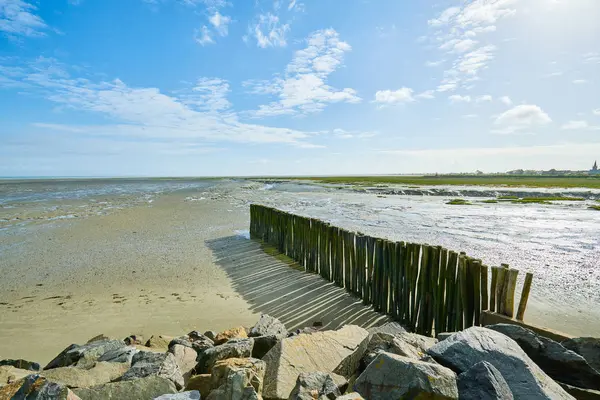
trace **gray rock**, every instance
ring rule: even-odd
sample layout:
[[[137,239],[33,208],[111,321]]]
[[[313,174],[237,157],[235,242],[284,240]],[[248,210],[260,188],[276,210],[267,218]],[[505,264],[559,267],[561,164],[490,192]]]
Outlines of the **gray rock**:
[[[74,393],[84,400],[104,400],[108,399],[121,400],[145,400],[152,399],[165,394],[172,394],[177,393],[175,386],[171,380],[155,375],[133,380],[115,382],[84,389],[73,389]]]
[[[250,358],[229,358],[231,359],[222,360],[215,363],[212,369],[211,383],[213,388],[217,388],[220,398],[229,399],[231,400],[244,398],[244,396],[252,396],[252,392],[257,394],[262,393],[263,389],[264,376],[266,367],[265,362],[258,359]]]
[[[178,337],[173,339],[169,342],[168,347],[170,350],[173,346],[177,345],[181,345],[186,347],[193,348],[193,341],[187,336],[181,336],[183,337]]]
[[[118,379],[129,369],[129,364],[122,363],[96,362],[94,366],[89,369],[85,369],[73,367],[61,367],[43,371],[39,373],[50,381],[63,384],[70,388],[85,388],[107,383]]]
[[[407,332],[403,326],[396,322],[389,322],[380,326],[371,328],[368,329],[369,334],[374,335],[372,334],[379,333],[385,333],[390,335],[395,336],[399,334]]]
[[[132,346],[128,346],[108,351],[98,358],[99,362],[127,363],[131,364],[134,355],[140,351]]]
[[[591,367],[600,373],[600,338],[584,337],[580,337],[578,338],[574,338],[561,342],[564,347],[584,357]]]
[[[246,339],[233,339],[222,345],[207,348],[198,352],[196,371],[197,374],[210,373],[215,362],[230,358],[245,358],[251,356],[254,343],[254,339],[250,338]]]
[[[205,333],[204,331],[204,336],[208,338],[214,342],[214,341],[216,337],[217,333],[213,331],[206,331]]]
[[[0,366],[11,366],[20,369],[28,370],[33,371],[40,371],[41,367],[39,363],[28,361],[21,359],[16,360],[12,359],[5,359],[0,361]]]
[[[520,399],[572,399],[561,387],[548,376],[533,362],[514,340],[503,334],[493,330],[481,327],[471,327],[454,335],[430,348],[428,352],[435,360],[459,373],[465,372],[473,365],[483,361],[487,361],[498,369],[508,384],[515,398]]]
[[[343,375],[337,370],[356,371],[362,354],[358,350],[367,344],[368,332],[364,329],[357,326],[347,325],[336,331],[326,331],[309,334],[302,334],[286,338],[281,341],[266,354],[263,358],[267,365],[264,386],[262,395],[266,398],[287,399],[295,386],[298,375],[303,372],[312,372],[316,371],[333,372]]]
[[[173,394],[165,394],[158,397],[154,398],[154,400],[199,400],[201,399],[200,392],[199,392],[195,390],[194,391],[190,391]]]
[[[436,339],[407,332],[402,332],[395,335],[381,332],[377,332],[372,335],[366,351],[362,361],[363,370],[369,364],[382,352],[387,352],[402,356],[411,358],[415,360],[421,360],[427,356],[426,351],[431,347],[437,343]]]
[[[170,353],[165,353],[143,352],[143,351],[134,355],[131,368],[123,375],[122,380],[124,381],[137,379],[155,375],[171,380],[175,385],[178,390],[184,387],[184,379],[174,356]]]
[[[352,392],[339,397],[335,400],[364,400],[364,399],[360,394],[356,392]]]
[[[253,338],[254,340],[254,344],[252,352],[252,357],[255,358],[261,359],[282,339],[280,336],[272,335],[270,336],[261,336]]]
[[[376,358],[358,378],[353,387],[359,393],[365,398],[370,400],[389,399],[428,399],[437,400],[458,399],[458,393],[455,373],[446,367],[414,360],[410,358],[383,352]]]
[[[302,373],[297,377],[296,385],[292,391],[288,399],[291,400],[312,400],[316,398],[321,399],[335,399],[340,396],[342,392],[347,386],[347,382],[344,377],[332,373],[316,372],[312,372],[308,373]],[[342,387],[340,390],[340,382]]]
[[[600,389],[600,373],[593,369],[582,356],[572,351],[567,349],[559,343],[546,337],[540,336],[532,331],[521,326],[510,324],[498,324],[487,327],[504,334],[517,342],[529,357],[545,372],[552,378],[557,381],[578,387],[597,390]]]
[[[513,400],[513,395],[507,383],[499,371],[491,364],[485,361],[476,364],[468,370],[458,376],[458,386],[459,396],[461,400]]]
[[[0,387],[13,383],[27,376],[36,373],[33,371],[21,369],[6,365],[4,366],[0,366]]]
[[[54,382],[50,381],[43,377],[37,374],[32,374],[18,381],[0,388],[0,399],[15,400],[80,400],[67,386]]]
[[[457,332],[442,332],[438,334],[437,335],[436,337],[438,341],[442,341],[453,335],[453,334]]]
[[[180,344],[177,344],[170,346],[168,352],[172,354],[175,358],[175,360],[183,377],[185,385],[188,381],[193,374],[196,364],[197,353],[192,347],[188,347]]]
[[[104,354],[109,351],[122,348],[126,346],[124,342],[119,340],[99,340],[79,346],[80,345],[71,345],[50,362],[44,369],[47,369],[70,366],[76,364],[80,367],[84,368],[88,368]]]
[[[279,336],[283,337],[287,336],[288,332],[285,326],[277,319],[266,314],[262,314],[259,320],[250,330],[248,337],[271,336]]]
[[[191,335],[195,332],[192,332],[189,337],[192,341],[192,348],[197,351],[196,352],[200,353],[206,349],[214,347],[214,343],[213,340],[206,336],[198,333],[197,335]]]
[[[575,387],[570,385],[558,382],[564,390],[578,400],[600,400],[600,391]]]
[[[257,394],[253,387],[246,387],[242,389],[238,392],[236,391],[232,391],[227,387],[223,386],[210,392],[206,400],[262,400],[262,397]],[[231,385],[230,387],[235,387],[235,385]]]

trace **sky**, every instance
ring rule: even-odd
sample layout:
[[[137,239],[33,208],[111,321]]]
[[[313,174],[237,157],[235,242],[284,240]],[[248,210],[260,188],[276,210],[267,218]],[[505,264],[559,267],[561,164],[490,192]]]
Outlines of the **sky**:
[[[600,155],[600,3],[592,0],[45,0],[0,0],[0,176],[196,176],[307,175],[498,172],[521,168],[588,170]]]

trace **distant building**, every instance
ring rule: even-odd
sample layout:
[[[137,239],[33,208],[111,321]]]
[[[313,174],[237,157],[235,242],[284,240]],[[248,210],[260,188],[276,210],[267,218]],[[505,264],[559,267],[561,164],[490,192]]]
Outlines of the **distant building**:
[[[600,174],[600,170],[598,168],[597,162],[595,162],[592,168],[589,172],[591,174]]]

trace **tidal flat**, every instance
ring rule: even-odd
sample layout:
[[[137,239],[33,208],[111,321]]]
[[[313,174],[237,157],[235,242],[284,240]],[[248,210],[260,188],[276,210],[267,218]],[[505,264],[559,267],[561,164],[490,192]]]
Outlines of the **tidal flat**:
[[[242,324],[252,325],[264,310],[283,320],[291,329],[320,321],[334,328],[344,323],[334,301],[342,301],[348,319],[363,324],[377,323],[379,317],[340,292],[324,286],[317,290],[318,282],[261,250],[259,245],[247,239],[250,203],[258,203],[317,218],[345,228],[380,237],[443,246],[481,259],[489,266],[507,263],[522,272],[534,272],[533,288],[524,320],[575,335],[600,336],[600,213],[588,209],[600,196],[600,190],[585,190],[585,200],[544,204],[482,203],[505,193],[506,189],[489,189],[475,197],[476,187],[446,187],[440,188],[395,186],[354,188],[295,181],[266,182],[242,179],[192,180],[163,180],[56,182],[0,182],[0,353],[4,357],[26,357],[44,362],[71,343],[82,343],[101,332],[109,336],[176,334],[194,329],[225,329]],[[551,191],[516,187],[514,196],[581,196],[574,190]],[[456,197],[476,204],[460,208],[444,204]],[[402,191],[416,191],[420,194],[407,194]]]

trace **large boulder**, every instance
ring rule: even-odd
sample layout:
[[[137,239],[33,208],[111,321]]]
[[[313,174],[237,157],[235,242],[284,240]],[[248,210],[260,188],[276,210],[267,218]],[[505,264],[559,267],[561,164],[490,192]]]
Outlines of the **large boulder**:
[[[99,357],[97,361],[102,362],[122,363],[126,363],[131,364],[133,356],[139,352],[137,348],[133,346],[128,346],[108,351]]]
[[[232,358],[216,362],[212,368],[211,385],[215,390],[211,398],[231,400],[237,400],[256,395],[258,397],[262,393],[265,370],[265,363],[260,360],[252,358]]]
[[[152,375],[147,377],[133,380],[113,382],[102,385],[89,388],[73,389],[74,393],[84,400],[104,400],[108,399],[121,400],[144,400],[153,399],[161,395],[177,393],[177,390],[173,382],[160,376]]]
[[[248,337],[246,330],[243,326],[240,326],[221,332],[217,334],[214,340],[214,344],[217,345],[223,344],[227,342],[232,339],[243,339]]]
[[[277,319],[266,314],[262,314],[259,320],[250,330],[248,337],[271,336],[278,336],[283,337],[287,336],[288,332],[284,324]]]
[[[13,383],[0,388],[0,399],[5,400],[81,400],[78,396],[73,393],[69,388],[63,385],[50,381],[43,377],[37,374],[33,374]]]
[[[162,335],[152,335],[147,341],[144,346],[153,349],[162,350],[166,351],[168,348],[169,344],[174,338],[170,336]]]
[[[173,355],[186,384],[192,374],[197,362],[196,363],[197,353],[192,347],[188,347],[180,344],[176,344],[169,347],[169,353],[173,354]]]
[[[578,338],[574,338],[561,342],[564,347],[584,357],[591,367],[600,373],[600,338],[584,337],[580,337]]]
[[[515,398],[522,399],[572,399],[568,394],[533,362],[514,340],[499,332],[484,327],[471,327],[450,337],[430,348],[428,352],[437,362],[450,368],[459,373],[465,372],[472,366],[482,361],[487,361],[498,369],[508,384]]]
[[[338,398],[347,386],[347,382],[345,378],[336,374],[320,372],[312,372],[310,373],[302,373],[297,377],[296,385],[289,396],[289,400],[302,400],[325,399],[334,399]]]
[[[119,378],[129,369],[129,363],[123,363],[97,362],[91,369],[86,369],[71,367],[63,367],[42,371],[40,374],[51,381],[63,384],[71,388],[86,388],[110,382]]]
[[[65,367],[77,364],[77,366],[84,368],[89,368],[103,355],[111,350],[120,349],[126,346],[124,342],[119,340],[99,340],[79,346],[81,345],[72,344],[64,350],[44,367],[45,370],[54,368]]]
[[[208,348],[198,353],[196,369],[196,373],[210,373],[215,362],[230,358],[246,358],[251,356],[254,343],[254,339],[250,338],[248,339],[230,340],[225,344]]]
[[[285,338],[269,351],[263,358],[267,365],[263,394],[265,398],[287,399],[290,394],[300,373],[317,371],[326,372],[334,372],[348,378],[356,371],[367,344],[368,332],[364,329],[357,326],[347,325],[336,331],[326,331],[299,335]]]
[[[212,378],[211,374],[203,374],[199,375],[195,375],[191,377],[186,384],[185,390],[195,390],[199,391],[203,399],[207,397],[212,389]]]
[[[8,365],[3,365],[5,366],[0,366],[0,387],[13,383],[25,377],[34,373],[36,373],[32,371],[23,369],[16,368],[12,366]]]
[[[600,373],[593,369],[582,356],[572,351],[567,349],[559,343],[546,337],[540,336],[532,331],[521,326],[510,324],[498,324],[487,327],[504,334],[517,342],[529,357],[545,372],[555,380],[564,383],[583,388],[596,390],[600,389]]]
[[[201,396],[200,392],[193,390],[195,391],[189,391],[173,394],[165,394],[155,398],[152,400],[200,400]]]
[[[400,324],[396,322],[388,322],[376,327],[369,328],[368,331],[371,335],[378,333],[385,333],[390,335],[395,336],[399,334],[407,332],[405,328]]]
[[[336,400],[364,400],[364,399],[360,394],[356,392],[351,392],[353,393],[348,393],[337,398]]]
[[[252,357],[255,358],[262,359],[278,342],[282,340],[282,336],[273,335],[264,336],[254,337],[254,344],[252,352]]]
[[[41,367],[38,363],[25,360],[21,359],[5,359],[0,361],[0,366],[11,366],[20,369],[28,370],[33,371],[40,371]]]
[[[600,391],[575,387],[570,385],[558,382],[564,390],[578,400],[600,400]]]
[[[459,396],[461,400],[512,400],[513,396],[511,390],[500,372],[491,364],[485,361],[476,364],[468,370],[458,376],[458,386]]]
[[[178,390],[184,387],[184,380],[181,372],[173,354],[167,353],[139,352],[133,357],[132,364],[129,370],[123,375],[122,380],[127,381],[155,375],[171,380],[175,385]]]
[[[437,339],[407,332],[402,332],[395,335],[382,332],[375,332],[371,337],[364,356],[362,360],[362,367],[364,368],[378,356],[382,352],[387,352],[417,360],[421,360],[425,356],[428,349],[437,343]]]
[[[432,364],[393,354],[383,352],[376,358],[358,378],[353,387],[359,393],[365,398],[371,400],[386,399],[402,399],[406,398],[439,400],[458,399],[456,376],[452,370],[437,364]]]

